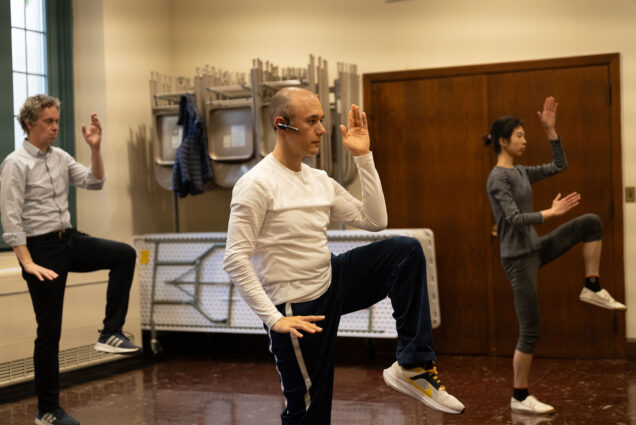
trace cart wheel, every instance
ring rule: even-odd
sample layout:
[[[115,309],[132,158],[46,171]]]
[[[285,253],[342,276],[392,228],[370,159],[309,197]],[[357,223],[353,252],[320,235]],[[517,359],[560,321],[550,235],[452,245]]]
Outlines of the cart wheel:
[[[161,358],[164,352],[162,345],[158,339],[152,339],[151,342],[151,348],[152,354],[155,359]]]

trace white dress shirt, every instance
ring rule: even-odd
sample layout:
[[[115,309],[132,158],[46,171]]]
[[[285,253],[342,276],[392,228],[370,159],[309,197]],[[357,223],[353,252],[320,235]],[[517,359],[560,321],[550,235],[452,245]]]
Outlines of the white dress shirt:
[[[1,221],[4,232],[2,238],[10,246],[26,245],[26,237],[39,235],[66,229],[71,227],[68,199],[70,185],[93,190],[102,189],[105,179],[97,179],[89,168],[77,162],[70,154],[59,148],[51,146],[45,155],[26,139],[22,147],[9,154],[0,166],[0,201]]]

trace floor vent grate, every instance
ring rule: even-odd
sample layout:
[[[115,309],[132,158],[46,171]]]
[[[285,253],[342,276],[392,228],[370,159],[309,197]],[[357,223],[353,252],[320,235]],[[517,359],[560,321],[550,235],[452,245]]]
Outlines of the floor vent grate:
[[[115,354],[96,351],[93,344],[61,350],[59,356],[59,362],[60,372],[68,371],[123,358]],[[33,360],[32,356],[27,358],[19,359],[4,363],[0,363],[0,387],[4,387],[10,385],[34,379]]]

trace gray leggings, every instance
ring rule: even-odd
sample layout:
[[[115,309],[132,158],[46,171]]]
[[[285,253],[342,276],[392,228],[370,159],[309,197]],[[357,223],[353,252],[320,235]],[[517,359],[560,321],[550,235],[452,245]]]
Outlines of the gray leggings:
[[[519,337],[516,348],[517,350],[527,354],[532,354],[539,337],[539,313],[536,281],[539,268],[547,264],[562,255],[578,242],[589,242],[601,240],[603,231],[602,224],[599,217],[594,214],[585,214],[565,223],[550,233],[540,237],[540,249],[524,255],[512,258],[502,258],[504,271],[510,282],[512,287],[519,327]]]

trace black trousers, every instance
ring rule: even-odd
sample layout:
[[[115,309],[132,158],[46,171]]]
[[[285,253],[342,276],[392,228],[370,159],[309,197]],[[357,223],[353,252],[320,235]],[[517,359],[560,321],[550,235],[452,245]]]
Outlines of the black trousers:
[[[539,249],[524,255],[512,258],[502,258],[504,271],[511,284],[519,326],[519,336],[516,349],[523,353],[532,354],[539,338],[539,331],[540,327],[537,282],[538,272],[540,268],[563,255],[577,243],[597,241],[602,239],[603,229],[600,218],[594,214],[584,214],[563,224],[548,234],[541,237]]]
[[[281,414],[282,425],[323,425],[331,423],[331,416],[336,340],[340,317],[345,314],[367,308],[388,296],[392,303],[398,336],[396,358],[399,364],[420,363],[435,360],[428,294],[425,257],[420,243],[414,238],[398,236],[353,249],[337,256],[332,256],[332,282],[326,293],[314,300],[300,303],[287,303],[276,306],[283,315],[325,315],[325,320],[317,323],[324,331],[316,334],[305,333],[303,339],[290,334],[277,333],[266,328],[269,336],[270,350],[274,355],[287,407]]]
[[[106,311],[103,323],[103,332],[112,333],[122,329],[126,317],[136,258],[136,251],[128,244],[96,238],[72,229],[60,238],[56,236],[27,238],[27,247],[35,263],[56,272],[58,276],[56,280],[42,282],[35,276],[22,271],[22,276],[26,280],[34,309],[37,325],[37,334],[34,351],[34,368],[39,411],[43,413],[54,410],[59,406],[59,367],[58,356],[61,331],[63,304],[66,281],[69,272],[89,272],[106,269],[110,270],[107,290]]]

